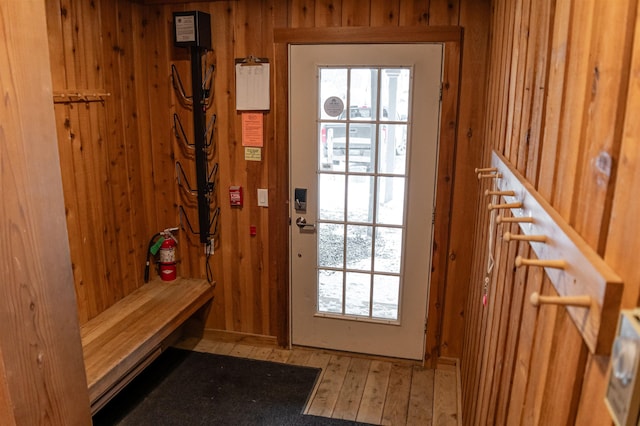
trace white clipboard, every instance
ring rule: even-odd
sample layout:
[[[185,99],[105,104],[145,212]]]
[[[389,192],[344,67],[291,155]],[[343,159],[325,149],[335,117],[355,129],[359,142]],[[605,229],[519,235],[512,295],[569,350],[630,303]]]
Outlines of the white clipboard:
[[[236,110],[241,111],[249,111],[270,110],[270,65],[267,58],[258,58],[251,56],[247,58],[236,59],[235,63],[236,83]]]

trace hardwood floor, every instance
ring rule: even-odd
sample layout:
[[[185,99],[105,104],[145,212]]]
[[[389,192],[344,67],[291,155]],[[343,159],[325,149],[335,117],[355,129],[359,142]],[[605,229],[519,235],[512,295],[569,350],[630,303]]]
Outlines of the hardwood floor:
[[[289,350],[280,348],[267,341],[227,341],[207,336],[201,338],[190,337],[181,340],[174,346],[197,351],[321,368],[322,372],[305,410],[305,414],[349,420],[380,425],[460,425],[458,400],[459,384],[457,368],[455,363],[439,365],[437,369],[425,369],[417,362],[298,347]]]

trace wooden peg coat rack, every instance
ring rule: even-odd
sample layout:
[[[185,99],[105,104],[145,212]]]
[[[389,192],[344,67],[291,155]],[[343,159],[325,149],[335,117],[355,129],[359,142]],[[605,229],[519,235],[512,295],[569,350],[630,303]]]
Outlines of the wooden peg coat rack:
[[[518,171],[511,167],[500,154],[493,151],[491,169],[495,176],[495,191],[499,192],[505,204],[490,206],[496,208],[509,206],[514,219],[503,217],[500,222],[519,223],[520,236],[508,235],[508,240],[530,244],[538,259],[524,259],[519,257],[516,263],[518,267],[543,267],[559,295],[558,297],[538,296],[534,297],[538,305],[550,303],[565,306],[591,352],[598,354],[609,354],[615,334],[622,292],[622,281],[603,260]]]

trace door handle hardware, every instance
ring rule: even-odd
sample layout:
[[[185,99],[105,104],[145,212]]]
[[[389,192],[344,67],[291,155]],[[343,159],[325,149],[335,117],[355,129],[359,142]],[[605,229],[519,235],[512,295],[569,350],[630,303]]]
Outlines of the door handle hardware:
[[[302,230],[306,229],[315,230],[315,224],[311,223],[307,223],[305,218],[303,217],[298,217],[296,220],[296,225]]]

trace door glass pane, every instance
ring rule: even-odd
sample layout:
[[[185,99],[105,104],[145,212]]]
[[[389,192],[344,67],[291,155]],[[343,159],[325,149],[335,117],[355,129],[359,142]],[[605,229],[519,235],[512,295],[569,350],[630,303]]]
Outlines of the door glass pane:
[[[402,251],[402,242],[403,230],[400,228],[377,227],[375,237],[375,248],[374,271],[379,272],[395,273],[399,274],[401,266],[400,263]]]
[[[350,315],[369,316],[370,296],[371,287],[370,283],[372,275],[363,273],[347,272],[346,277],[345,313],[345,314]]]
[[[379,139],[380,143],[378,163],[378,169],[379,173],[404,175],[406,170],[406,146],[407,124],[381,124],[379,131]]]
[[[343,272],[339,271],[319,269],[318,274],[318,311],[326,313],[343,313]]]
[[[344,266],[344,225],[340,224],[318,223],[318,232],[319,246],[323,248],[318,253],[318,267],[343,268]]]
[[[410,84],[410,71],[407,69],[390,69],[388,68],[383,70],[381,77],[381,103],[383,107],[381,121],[399,121],[406,122],[408,117],[408,104]]]
[[[349,119],[357,121],[371,121],[377,119],[378,81],[379,70],[376,68],[350,68],[349,113]]]
[[[322,169],[331,169],[334,164],[340,164],[341,161],[344,162],[345,137],[346,131],[346,124],[337,122],[333,122],[331,123],[321,123],[319,126],[319,134],[318,140],[320,141],[318,153],[319,157],[319,163]],[[339,143],[335,143],[336,139]]]
[[[377,222],[381,224],[394,225],[402,225],[404,216],[404,205],[405,181],[405,177],[378,177],[378,184]]]
[[[347,209],[347,220],[353,222],[372,223],[373,219],[374,190],[373,185],[374,180],[372,176],[348,175],[348,182]]]
[[[321,104],[319,105],[320,115],[320,119],[341,120],[345,121],[346,117],[344,110],[346,103],[348,70],[345,68],[321,68],[319,74],[320,82],[320,94],[319,99]],[[325,102],[329,101],[328,107],[325,109]]]
[[[410,70],[361,67],[327,68],[319,69],[320,81],[320,112],[318,116],[319,141],[318,184],[318,313],[354,316],[383,320],[398,320],[403,249],[405,201],[406,163]]]
[[[363,226],[347,225],[347,232],[346,269],[355,269],[367,271],[371,271],[372,253],[372,227],[368,226]]]
[[[372,317],[377,318],[394,320],[398,319],[399,285],[399,276],[378,275],[374,275],[373,294]]]
[[[319,192],[319,220],[337,220],[344,221],[345,185],[345,175],[329,174],[321,173],[318,178]]]

